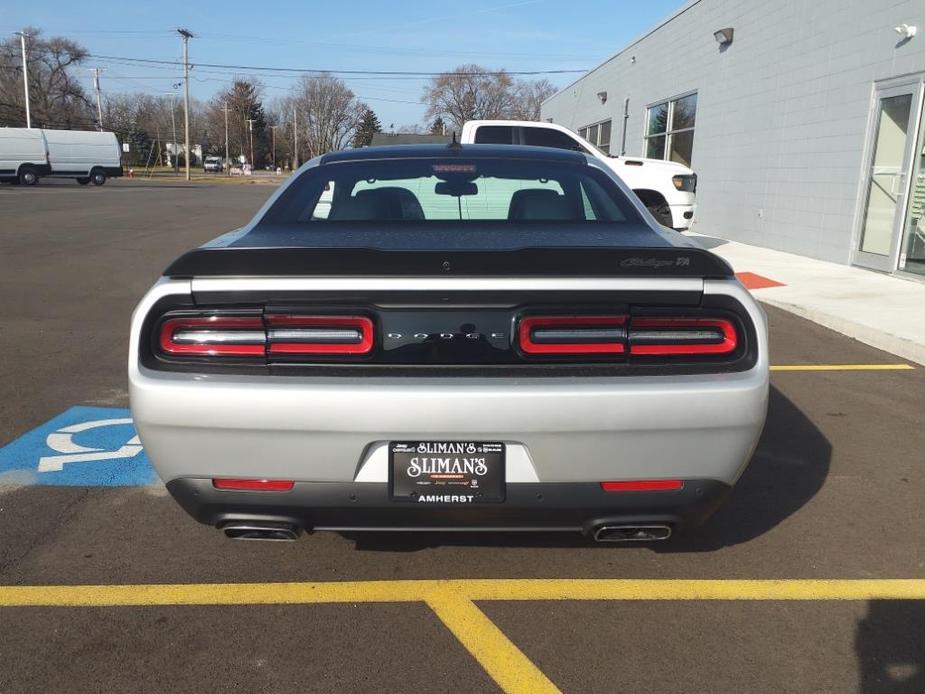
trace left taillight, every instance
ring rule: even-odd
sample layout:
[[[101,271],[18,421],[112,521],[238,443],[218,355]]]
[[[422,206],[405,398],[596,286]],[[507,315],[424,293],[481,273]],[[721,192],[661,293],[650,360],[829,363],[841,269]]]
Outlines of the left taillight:
[[[265,355],[266,345],[266,334],[262,318],[258,316],[233,316],[210,315],[206,316],[183,316],[168,318],[160,324],[158,343],[162,353],[169,356],[215,357],[256,357]]]
[[[165,359],[204,358],[229,358],[289,361],[312,357],[361,357],[370,353],[374,346],[374,324],[370,318],[362,315],[305,315],[285,313],[269,313],[249,315],[206,314],[192,315],[166,315],[160,323],[157,334],[158,351]]]
[[[371,353],[374,343],[374,326],[372,320],[366,316],[352,315],[313,315],[269,314],[265,316],[267,326],[268,350],[269,356],[280,355],[361,356]]]

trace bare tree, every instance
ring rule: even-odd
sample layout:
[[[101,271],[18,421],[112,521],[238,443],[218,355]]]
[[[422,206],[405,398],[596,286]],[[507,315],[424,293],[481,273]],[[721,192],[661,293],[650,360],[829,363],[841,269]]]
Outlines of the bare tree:
[[[366,104],[360,102],[342,80],[330,74],[318,74],[316,75],[303,75],[294,89],[292,104],[298,111],[298,123],[300,142],[304,142],[305,154],[311,157],[331,151],[343,149],[350,143],[356,130],[368,108]]]
[[[73,71],[88,55],[86,49],[69,39],[58,37],[43,39],[40,30],[28,27],[28,74],[30,90],[30,103],[33,125],[55,128],[92,128],[96,126],[96,114]],[[23,87],[20,40],[17,36],[0,42],[0,125],[19,126],[25,125],[25,102]]]
[[[426,119],[443,118],[459,129],[468,120],[502,118],[508,117],[514,106],[513,81],[505,71],[492,71],[477,64],[466,64],[458,67],[451,72],[442,74],[432,78],[423,90],[423,101],[427,106]]]
[[[513,102],[510,117],[517,120],[523,120],[536,121],[540,120],[542,102],[558,90],[546,79],[539,80],[518,80],[513,87]]]

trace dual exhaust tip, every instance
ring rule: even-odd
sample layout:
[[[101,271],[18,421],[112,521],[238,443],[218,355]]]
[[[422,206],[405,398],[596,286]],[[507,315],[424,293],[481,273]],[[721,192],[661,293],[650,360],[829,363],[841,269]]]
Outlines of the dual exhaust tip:
[[[220,527],[228,538],[242,540],[283,541],[295,541],[301,533],[301,528],[293,524],[284,522],[246,521],[229,521]],[[592,536],[596,542],[606,543],[663,541],[671,537],[672,531],[671,526],[663,524],[641,525],[628,525],[603,524],[593,527]]]
[[[593,528],[592,537],[597,542],[615,543],[622,542],[642,542],[663,541],[669,539],[672,533],[671,526],[663,524],[641,525],[627,525],[601,524]]]
[[[285,541],[295,541],[301,533],[301,528],[293,524],[282,522],[245,521],[229,521],[220,527],[228,538],[242,540]]]

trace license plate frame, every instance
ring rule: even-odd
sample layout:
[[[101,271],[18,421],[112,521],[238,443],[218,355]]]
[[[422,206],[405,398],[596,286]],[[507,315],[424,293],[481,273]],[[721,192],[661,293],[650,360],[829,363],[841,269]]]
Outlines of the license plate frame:
[[[401,503],[460,506],[476,503],[502,503],[506,495],[506,448],[504,443],[487,441],[405,440],[388,442],[388,483],[390,500]]]

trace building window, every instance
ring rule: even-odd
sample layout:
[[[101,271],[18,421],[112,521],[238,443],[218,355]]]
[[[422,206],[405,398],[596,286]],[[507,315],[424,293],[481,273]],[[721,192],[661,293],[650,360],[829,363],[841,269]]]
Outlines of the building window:
[[[607,120],[592,125],[581,128],[578,130],[580,136],[605,153],[609,153],[610,147],[612,124],[612,120]]]
[[[647,124],[645,141],[646,157],[658,159],[667,159],[687,166],[691,166],[697,102],[697,93],[656,104],[647,108]]]

